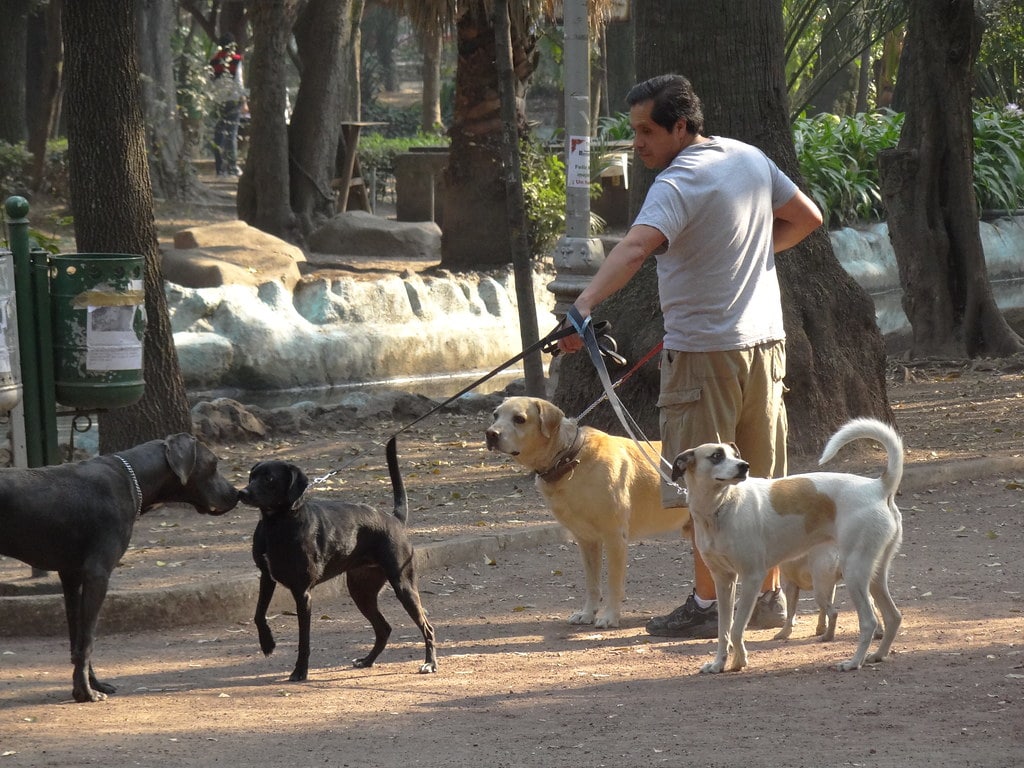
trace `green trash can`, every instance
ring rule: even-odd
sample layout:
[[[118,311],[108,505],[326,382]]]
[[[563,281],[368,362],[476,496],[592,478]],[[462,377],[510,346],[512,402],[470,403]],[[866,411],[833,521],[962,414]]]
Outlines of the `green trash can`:
[[[144,257],[140,255],[94,254],[59,254],[50,257],[52,330],[53,337],[55,396],[58,403],[69,407],[98,410],[129,406],[138,401],[144,393],[143,364],[143,341],[146,325],[144,301]]]

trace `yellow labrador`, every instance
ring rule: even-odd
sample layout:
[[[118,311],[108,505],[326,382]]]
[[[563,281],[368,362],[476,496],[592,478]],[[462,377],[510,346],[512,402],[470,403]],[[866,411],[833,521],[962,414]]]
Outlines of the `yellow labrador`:
[[[743,635],[764,577],[771,565],[796,558],[822,542],[834,541],[848,589],[858,613],[860,633],[855,655],[837,666],[842,671],[859,669],[865,661],[875,663],[886,659],[902,619],[888,589],[889,568],[902,540],[902,519],[894,499],[903,473],[903,445],[895,430],[875,419],[851,420],[828,440],[819,463],[829,461],[841,447],[856,439],[872,439],[886,448],[887,464],[879,479],[840,473],[817,472],[774,479],[748,478],[749,465],[740,457],[734,445],[709,443],[684,451],[673,461],[673,478],[684,476],[697,545],[714,577],[718,599],[719,633],[717,655],[700,670],[711,673],[741,670],[748,663]],[[871,599],[883,616],[884,632],[876,653],[866,654],[878,624]],[[736,598],[737,578],[741,584]]]
[[[537,473],[536,483],[554,517],[574,536],[582,555],[586,581],[586,594],[583,606],[568,618],[571,624],[592,624],[596,627],[618,627],[625,593],[628,541],[681,529],[690,522],[687,508],[663,508],[659,476],[652,463],[659,460],[660,443],[652,443],[652,457],[646,457],[631,439],[613,436],[593,428],[580,426],[549,401],[528,397],[507,398],[494,412],[493,422],[486,432],[487,449],[511,455],[519,464]],[[607,580],[603,602],[600,582],[603,551],[607,557]]]

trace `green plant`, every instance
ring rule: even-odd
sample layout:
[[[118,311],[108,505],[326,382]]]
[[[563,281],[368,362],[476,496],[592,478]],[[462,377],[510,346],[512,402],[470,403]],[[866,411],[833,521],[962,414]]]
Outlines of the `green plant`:
[[[555,153],[549,151],[542,145],[530,139],[524,139],[520,145],[522,177],[530,250],[534,259],[548,256],[565,229],[566,189],[566,169],[563,160]],[[590,221],[590,233],[595,234],[603,230],[604,222],[591,212]],[[592,184],[591,197],[600,192],[600,184]]]
[[[1024,113],[1014,104],[1002,109],[988,109],[977,111],[974,117],[974,188],[980,209],[1008,211],[1020,208],[1024,202]]]
[[[31,157],[24,144],[9,144],[0,140],[0,194],[3,200],[13,194],[24,195],[28,192],[26,184],[27,174],[31,161]]]

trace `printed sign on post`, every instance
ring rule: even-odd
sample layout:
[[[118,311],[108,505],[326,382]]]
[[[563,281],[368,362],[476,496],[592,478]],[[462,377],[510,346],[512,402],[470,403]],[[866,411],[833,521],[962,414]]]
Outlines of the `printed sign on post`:
[[[590,136],[569,136],[569,149],[567,161],[567,186],[577,188],[590,186]]]

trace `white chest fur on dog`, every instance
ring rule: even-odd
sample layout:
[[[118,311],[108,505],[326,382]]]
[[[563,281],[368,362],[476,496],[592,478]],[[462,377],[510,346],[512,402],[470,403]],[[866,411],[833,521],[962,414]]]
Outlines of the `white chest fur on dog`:
[[[857,669],[866,661],[881,662],[887,655],[902,619],[888,591],[889,566],[902,538],[902,521],[894,499],[902,474],[902,443],[893,429],[873,419],[856,419],[845,425],[828,441],[820,462],[830,460],[841,447],[855,439],[872,439],[884,445],[889,459],[881,478],[873,479],[838,473],[813,473],[774,480],[747,477],[749,467],[732,445],[706,444],[683,452],[674,461],[673,477],[685,476],[697,544],[715,579],[719,602],[719,646],[715,660],[701,668],[704,672],[737,671],[748,662],[742,636],[764,577],[770,567],[799,556],[822,542],[835,542],[849,591],[858,611],[861,638],[854,656],[838,666],[843,670]],[[872,596],[882,614],[884,632],[878,651],[868,658],[867,650],[877,625],[871,602]],[[737,579],[741,584],[739,599],[735,598]],[[734,656],[727,667],[730,650]]]
[[[529,397],[507,398],[495,411],[493,422],[486,432],[487,448],[510,455],[521,465],[537,473],[537,486],[553,516],[573,535],[581,552],[586,580],[586,593],[583,607],[569,615],[570,623],[609,627],[619,626],[625,591],[628,541],[673,531],[680,532],[690,519],[687,508],[665,509],[662,505],[659,476],[654,465],[659,459],[660,443],[651,443],[647,457],[633,441],[579,425],[549,401]],[[601,584],[602,559],[607,554],[607,580],[603,596]]]

